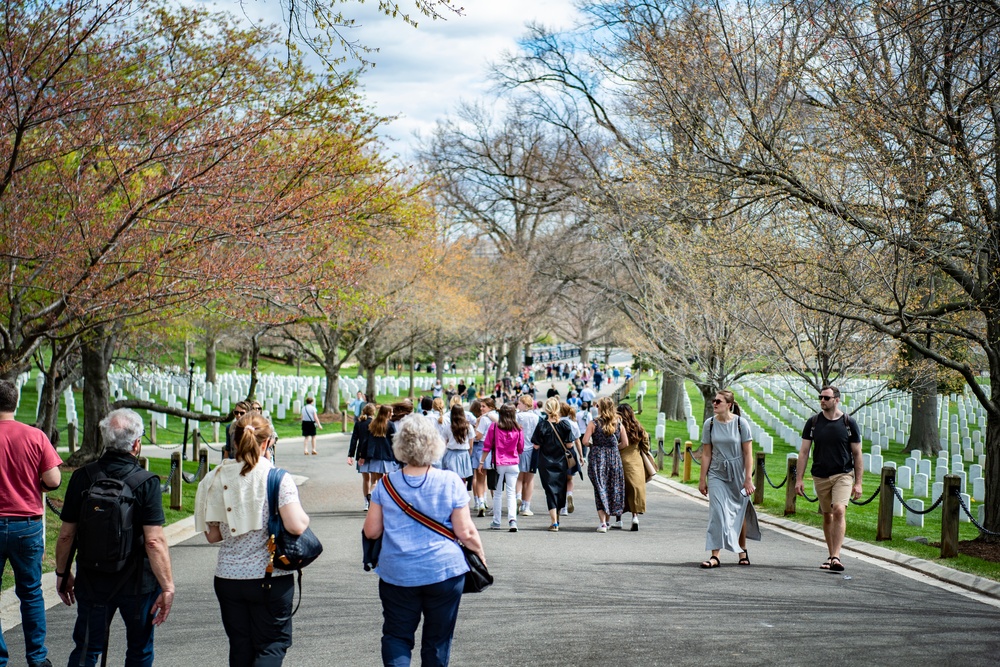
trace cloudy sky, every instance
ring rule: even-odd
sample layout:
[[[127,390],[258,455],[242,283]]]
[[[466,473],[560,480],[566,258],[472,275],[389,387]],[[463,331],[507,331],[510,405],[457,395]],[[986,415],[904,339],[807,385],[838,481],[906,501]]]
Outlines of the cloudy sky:
[[[486,94],[489,86],[486,76],[488,64],[499,59],[504,50],[514,50],[529,21],[536,21],[553,28],[568,28],[577,16],[573,0],[457,0],[456,4],[464,7],[464,15],[435,21],[419,15],[419,27],[415,29],[398,18],[393,19],[377,13],[377,0],[369,0],[364,4],[345,3],[341,6],[345,14],[356,18],[359,25],[349,35],[380,51],[371,56],[376,65],[361,78],[366,95],[379,114],[401,116],[382,132],[393,150],[406,157],[415,143],[414,132],[429,133],[436,121],[454,109],[460,100],[472,101]],[[248,16],[274,22],[279,20],[280,4],[275,0],[245,0],[243,7]],[[401,7],[417,15],[411,0],[399,0]],[[224,8],[225,2],[215,2],[215,7]]]

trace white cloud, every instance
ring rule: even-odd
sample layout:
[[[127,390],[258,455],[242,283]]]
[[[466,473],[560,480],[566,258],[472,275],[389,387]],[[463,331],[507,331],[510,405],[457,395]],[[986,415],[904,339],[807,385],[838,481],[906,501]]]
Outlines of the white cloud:
[[[362,76],[362,84],[366,97],[380,115],[400,117],[382,130],[383,137],[397,140],[389,146],[404,157],[412,150],[414,132],[429,133],[436,121],[454,110],[460,100],[472,101],[486,95],[490,86],[487,76],[488,65],[498,60],[505,50],[514,51],[528,21],[535,21],[556,29],[569,27],[577,15],[573,0],[457,0],[465,9],[464,16],[449,16],[447,20],[432,20],[413,11],[410,16],[418,21],[418,29],[406,24],[400,19],[379,14],[374,0],[362,4],[341,5],[346,15],[357,19],[358,26],[349,35],[380,51],[370,57],[377,65]],[[281,19],[278,0],[247,0],[241,8],[249,17],[275,23]],[[230,3],[224,1],[214,6],[239,12],[240,7],[230,8]],[[410,0],[400,0],[404,8],[410,5]]]

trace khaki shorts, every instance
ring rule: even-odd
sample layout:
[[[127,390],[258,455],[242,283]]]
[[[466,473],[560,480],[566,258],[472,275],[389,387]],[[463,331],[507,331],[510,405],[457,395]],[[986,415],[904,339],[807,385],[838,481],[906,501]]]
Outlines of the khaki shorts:
[[[814,477],[814,486],[818,499],[821,513],[831,513],[833,505],[848,505],[854,483],[854,472],[848,472],[834,475],[827,478]]]

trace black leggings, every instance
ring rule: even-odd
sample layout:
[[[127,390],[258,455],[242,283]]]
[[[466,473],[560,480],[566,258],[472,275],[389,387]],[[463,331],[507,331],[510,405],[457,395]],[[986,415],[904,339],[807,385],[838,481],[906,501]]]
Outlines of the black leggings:
[[[294,593],[294,575],[272,576],[270,591],[263,587],[264,579],[236,580],[216,577],[214,581],[215,592],[219,601],[222,620],[230,645],[229,667],[280,667],[291,642],[292,623],[291,616]]]

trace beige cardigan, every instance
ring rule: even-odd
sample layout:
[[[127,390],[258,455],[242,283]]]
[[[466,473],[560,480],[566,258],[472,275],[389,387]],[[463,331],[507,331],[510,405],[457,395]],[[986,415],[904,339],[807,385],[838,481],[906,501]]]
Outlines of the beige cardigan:
[[[217,467],[208,473],[198,486],[195,503],[195,529],[200,532],[208,531],[208,522],[225,522],[230,528],[230,536],[236,536],[263,528],[263,508],[266,498],[268,472],[274,467],[269,459],[261,457],[256,466],[245,476],[240,474],[244,463],[233,459],[226,459]]]

